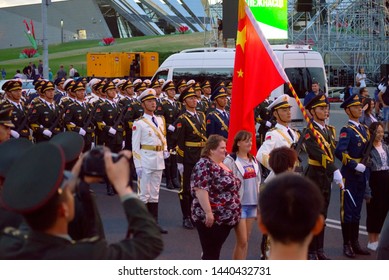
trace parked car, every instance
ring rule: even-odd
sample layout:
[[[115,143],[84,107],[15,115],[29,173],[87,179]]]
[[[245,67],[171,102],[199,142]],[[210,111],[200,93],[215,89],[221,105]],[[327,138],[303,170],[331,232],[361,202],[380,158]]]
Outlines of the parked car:
[[[29,96],[31,94],[36,93],[36,91],[34,87],[33,82],[35,80],[29,79],[25,79],[27,80],[21,80],[22,84],[22,95],[25,97]],[[4,93],[5,92],[1,89],[3,85],[7,80],[1,80],[0,83],[0,95],[2,96]]]

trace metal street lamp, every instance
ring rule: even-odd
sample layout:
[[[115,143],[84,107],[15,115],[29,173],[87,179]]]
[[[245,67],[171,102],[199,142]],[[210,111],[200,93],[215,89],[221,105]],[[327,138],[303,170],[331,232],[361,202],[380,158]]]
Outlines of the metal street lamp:
[[[62,18],[60,22],[61,28],[61,43],[65,42],[64,41],[64,37],[63,30],[64,32],[63,27],[64,22]]]

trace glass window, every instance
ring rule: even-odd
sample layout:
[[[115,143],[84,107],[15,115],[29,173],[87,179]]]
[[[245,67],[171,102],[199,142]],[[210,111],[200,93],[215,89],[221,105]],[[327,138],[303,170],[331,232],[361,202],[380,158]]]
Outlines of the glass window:
[[[323,92],[327,92],[326,83],[324,73],[322,68],[318,67],[316,68],[286,68],[285,71],[299,98],[305,98],[306,92],[311,90],[312,81],[319,81],[320,88]],[[284,87],[284,92],[292,97],[292,93],[289,89],[288,85],[286,83]]]

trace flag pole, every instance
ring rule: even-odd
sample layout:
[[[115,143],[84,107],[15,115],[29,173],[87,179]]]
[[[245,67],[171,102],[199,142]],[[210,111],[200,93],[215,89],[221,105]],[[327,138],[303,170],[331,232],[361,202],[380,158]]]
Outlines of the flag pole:
[[[321,150],[325,151],[324,146],[321,140],[320,139],[319,134],[315,129],[313,126],[312,122],[306,111],[292,85],[291,82],[288,82],[288,86],[292,93],[302,113],[305,120],[307,121],[309,129],[312,131],[318,144],[321,149]],[[304,137],[303,135],[299,137]]]

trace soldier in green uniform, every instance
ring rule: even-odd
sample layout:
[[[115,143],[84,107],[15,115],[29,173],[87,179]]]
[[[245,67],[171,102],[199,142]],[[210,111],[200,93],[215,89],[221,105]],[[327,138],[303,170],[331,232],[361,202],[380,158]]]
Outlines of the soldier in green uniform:
[[[227,102],[226,109],[229,113],[230,112],[231,104],[232,87],[232,81],[226,81],[225,84],[226,82],[227,94]]]
[[[180,96],[180,100],[185,106],[186,110],[177,120],[175,124],[175,136],[177,147],[177,166],[182,179],[182,184],[179,195],[183,217],[183,226],[187,229],[193,229],[193,225],[190,219],[191,207],[192,199],[190,191],[190,178],[192,170],[196,163],[200,158],[201,151],[204,146],[207,139],[206,134],[205,114],[201,112],[196,112],[197,98],[193,88],[187,88]]]
[[[5,92],[5,99],[0,102],[0,110],[11,108],[12,110],[11,121],[15,127],[11,131],[11,138],[25,138],[29,140],[32,140],[28,126],[27,109],[24,104],[21,100],[22,94],[22,82],[15,80],[10,80],[3,84],[2,88]]]
[[[211,100],[210,98],[212,90],[210,81],[206,80],[201,84],[201,88],[203,93],[202,101],[203,103],[207,114],[211,111],[215,109],[215,105],[214,104]]]
[[[255,121],[258,125],[259,126],[257,131],[258,133],[257,141],[256,143],[258,148],[261,146],[265,139],[265,136],[268,130],[275,126],[276,122],[276,120],[273,116],[270,110],[266,108],[271,104],[270,100],[266,99],[261,103],[254,109]]]
[[[54,86],[52,82],[45,82],[42,87],[41,91],[44,96],[44,100],[36,104],[30,109],[28,118],[30,127],[33,131],[33,135],[37,143],[40,142],[49,140],[52,136],[57,134],[62,131],[61,122],[61,114],[59,106],[55,105],[54,98]]]
[[[87,104],[84,100],[84,96],[85,90],[84,84],[80,81],[81,82],[76,82],[72,89],[76,96],[76,100],[68,106],[65,112],[64,117],[64,124],[67,130],[76,132],[82,136],[84,140],[84,145],[83,152],[90,150],[94,139],[94,126],[92,122],[93,115],[94,111],[92,109],[91,105]]]
[[[64,82],[67,80],[63,77],[61,78],[57,78],[54,82],[55,88],[55,92],[54,99],[57,105],[58,104],[59,104],[62,98],[67,96],[66,91],[64,88]]]
[[[203,104],[202,99],[201,92],[202,94],[200,83],[196,82],[194,86],[193,88],[194,88],[197,99],[196,111],[206,113],[206,111],[204,103]]]
[[[105,151],[104,158],[106,174],[118,193],[121,199],[129,227],[133,237],[108,245],[106,240],[98,236],[77,241],[71,238],[68,231],[69,223],[75,218],[75,206],[74,195],[79,169],[72,175],[64,171],[65,160],[60,148],[51,143],[44,143],[28,149],[18,161],[10,168],[3,189],[3,201],[6,208],[17,213],[22,213],[31,230],[27,237],[11,227],[0,233],[0,259],[46,259],[50,260],[65,259],[89,260],[98,259],[154,259],[160,254],[163,248],[163,244],[159,230],[153,218],[148,212],[144,205],[127,185],[129,178],[129,170],[128,161],[125,157],[113,164],[111,152]],[[24,172],[23,176],[20,176],[20,169],[29,171],[34,165],[34,172]],[[34,195],[26,195],[33,189]],[[36,184],[37,178],[40,184]]]
[[[138,101],[136,96],[135,96],[126,111],[123,120],[125,124],[126,122],[126,127],[128,124],[128,128],[132,130],[132,126],[134,121],[143,115],[144,111],[144,110],[140,102]],[[136,87],[134,87],[134,89],[137,93],[137,95],[142,92],[146,89],[146,84],[142,83],[138,83]],[[131,141],[129,141],[130,148],[132,139]]]
[[[73,79],[67,79],[64,83],[64,88],[66,92],[67,96],[64,97],[60,99],[59,105],[61,108],[65,108],[65,109],[76,100],[76,96],[74,92],[73,93],[73,88],[76,83]]]
[[[103,145],[109,147],[113,152],[117,153],[122,149],[123,137],[123,133],[124,131],[122,122],[123,118],[123,113],[121,113],[120,108],[113,100],[116,95],[115,86],[112,81],[104,85],[102,91],[106,94],[107,98],[105,102],[98,105],[96,111],[95,115],[95,119],[97,123],[97,128],[102,132],[101,135]]]
[[[336,146],[335,139],[336,132],[334,127],[326,124],[325,122],[328,118],[329,114],[329,103],[325,95],[319,94],[312,99],[305,107],[309,112],[313,118],[312,124],[318,135],[323,147],[320,147],[311,129],[307,128],[305,135],[303,135],[308,155],[308,167],[306,171],[306,176],[316,183],[324,199],[324,204],[321,213],[326,219],[331,195],[331,184],[333,180],[338,184],[342,184],[342,176],[339,169],[335,165],[335,160],[334,151]],[[324,227],[321,232],[313,238],[308,251],[308,259],[315,260],[315,259],[324,260],[328,260],[329,259],[324,252]]]
[[[97,130],[100,131],[99,138],[100,143],[105,146],[109,147],[111,151],[117,153],[122,150],[124,142],[124,134],[123,119],[124,111],[121,111],[121,108],[114,101],[116,94],[115,86],[112,82],[108,82],[102,87],[102,92],[105,93],[107,98],[105,102],[98,104],[95,113],[95,120],[97,124]],[[114,190],[109,182],[107,182],[107,195],[114,195]]]
[[[134,87],[131,81],[127,79],[127,81],[123,83],[121,88],[122,88],[124,96],[119,100],[119,105],[124,112],[127,112],[131,105],[135,100],[134,95]],[[132,150],[132,126],[130,127],[129,123],[125,121],[125,116],[123,117],[123,121],[125,132],[125,149]]]
[[[175,90],[175,86],[172,80],[167,80],[161,89],[167,94],[167,98],[162,101],[161,109],[155,113],[164,117],[166,124],[167,132],[166,137],[168,150],[173,151],[175,147],[174,132],[175,130],[174,123],[180,115],[180,110],[178,104],[175,100],[175,96],[176,92]],[[171,153],[169,157],[165,159],[165,171],[166,185],[168,189],[180,188],[180,184],[178,180],[177,165],[177,159],[175,153]]]
[[[229,118],[229,114],[226,112],[225,107],[227,103],[227,95],[225,87],[221,86],[214,91],[211,97],[211,101],[215,104],[216,108],[212,111],[207,114],[206,121],[206,131],[207,137],[214,134],[220,135],[227,139],[228,138]]]

